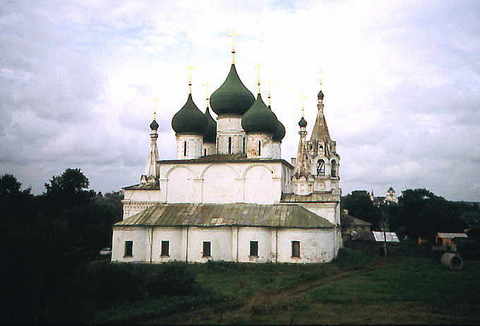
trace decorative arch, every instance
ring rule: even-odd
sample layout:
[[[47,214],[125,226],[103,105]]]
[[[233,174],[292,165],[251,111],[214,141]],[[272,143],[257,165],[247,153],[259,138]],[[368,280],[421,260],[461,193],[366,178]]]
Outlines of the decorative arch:
[[[222,163],[220,164],[212,164],[206,167],[201,174],[202,184],[202,202],[209,203],[231,203],[240,201],[241,194],[237,191],[238,177],[239,173],[231,166],[228,164]]]
[[[191,202],[192,198],[194,194],[193,183],[193,174],[192,170],[187,167],[183,166],[175,166],[169,170],[167,174],[167,179],[166,192],[167,202],[172,203],[184,203]]]
[[[274,183],[273,179],[274,177],[274,171],[266,166],[259,164],[255,164],[246,168],[244,175],[244,181],[245,187],[244,198],[245,202],[254,203],[266,204],[270,204],[279,199],[280,198],[275,198]]]
[[[182,169],[180,168],[187,169],[191,174],[193,178],[194,173],[192,169],[187,166],[179,165],[174,165],[169,169],[165,175],[166,178],[168,178],[171,173],[176,169]]]
[[[200,175],[200,178],[203,179],[205,174],[208,170],[214,166],[225,166],[231,169],[234,173],[236,178],[238,178],[239,174],[239,173],[235,168],[228,164],[222,163],[224,164],[211,164],[206,167],[203,170]]]
[[[255,167],[257,167],[259,166],[264,168],[272,174],[274,174],[275,171],[273,169],[266,165],[262,164],[253,164],[251,165],[243,171],[241,178],[246,178],[246,176],[249,170]]]

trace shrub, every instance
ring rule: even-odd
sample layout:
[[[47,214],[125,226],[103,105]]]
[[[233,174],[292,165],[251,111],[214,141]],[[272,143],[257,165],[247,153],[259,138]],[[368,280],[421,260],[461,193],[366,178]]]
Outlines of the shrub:
[[[341,248],[338,253],[338,257],[334,260],[336,265],[343,269],[357,269],[362,267],[372,262],[374,258],[360,250],[356,250],[347,248]]]

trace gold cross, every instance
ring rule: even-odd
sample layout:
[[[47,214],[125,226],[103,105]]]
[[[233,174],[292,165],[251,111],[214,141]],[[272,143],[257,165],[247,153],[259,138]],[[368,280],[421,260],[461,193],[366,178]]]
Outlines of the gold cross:
[[[195,68],[194,66],[190,65],[188,67],[187,65],[188,75],[188,80],[189,92],[191,95],[192,91],[192,72]]]
[[[209,106],[209,93],[208,82],[204,82],[203,84],[202,82],[202,85],[204,89],[204,93],[207,107]]]
[[[239,35],[235,33],[233,29],[231,32],[227,34],[231,39],[231,46],[232,60],[232,64],[235,64],[235,56],[236,52],[235,47],[235,36],[237,36]]]
[[[260,87],[261,83],[260,78],[260,73],[261,65],[259,64],[256,65],[257,75],[257,82],[258,90],[258,94],[260,94]]]
[[[156,105],[154,105],[157,110],[158,110],[160,99],[159,97],[155,97],[154,99],[153,97],[153,100],[155,104]],[[156,120],[156,111],[154,111],[153,114],[153,120]]]

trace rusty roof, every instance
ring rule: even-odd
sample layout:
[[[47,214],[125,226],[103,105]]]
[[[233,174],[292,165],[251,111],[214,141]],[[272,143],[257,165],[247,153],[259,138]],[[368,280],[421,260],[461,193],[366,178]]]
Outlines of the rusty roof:
[[[221,226],[248,226],[271,227],[294,228],[334,228],[334,225],[324,218],[300,206],[293,204],[279,204],[267,205],[240,203],[230,204],[200,204],[179,203],[175,204],[160,204],[148,208],[122,221],[115,224],[114,226]]]

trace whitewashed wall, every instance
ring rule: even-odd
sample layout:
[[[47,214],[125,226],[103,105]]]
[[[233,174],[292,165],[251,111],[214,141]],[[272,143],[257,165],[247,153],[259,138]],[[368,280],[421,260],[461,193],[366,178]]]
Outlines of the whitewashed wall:
[[[243,140],[245,136],[245,133],[241,125],[241,116],[235,115],[223,115],[217,117],[217,150],[219,154],[229,154],[228,149],[228,139],[231,138],[231,154],[243,153]]]
[[[205,262],[209,260],[218,261],[223,261],[261,263],[269,262],[290,263],[314,263],[330,261],[336,256],[338,249],[341,245],[337,230],[333,229],[282,229],[259,227],[223,227],[157,227],[151,228],[129,227],[114,227],[113,236],[112,261],[117,262],[136,262],[141,261],[146,262],[159,263],[172,261]],[[291,257],[292,249],[292,241],[300,241],[300,258]],[[133,257],[124,257],[125,241],[133,241]],[[169,257],[161,257],[161,240],[169,241]],[[211,241],[211,257],[203,257],[203,241]],[[250,241],[258,241],[258,257],[250,257]]]
[[[202,156],[211,155],[217,154],[216,143],[203,143],[203,147]]]
[[[119,262],[136,262],[140,261],[149,262],[150,258],[149,253],[150,253],[149,230],[143,227],[115,227],[113,232],[112,245],[112,261]],[[125,241],[133,241],[133,257],[124,257],[125,249]]]
[[[274,159],[281,159],[281,142],[276,141],[272,141],[271,148],[271,157]]]
[[[156,204],[161,200],[161,195],[160,190],[124,190],[124,200],[122,200],[123,206],[123,220],[137,213],[142,211],[147,208]]]
[[[316,214],[326,219],[330,222],[335,225],[340,224],[340,216],[339,203],[330,202],[328,203],[298,203],[298,205],[302,206],[307,209]]]
[[[175,203],[233,203],[238,202],[272,204],[280,202],[283,185],[281,181],[287,182],[287,176],[282,175],[288,172],[289,168],[280,162],[267,162],[202,163],[188,164],[160,164],[160,202]]]
[[[336,255],[335,248],[336,247],[334,230],[311,229],[279,229],[278,234],[278,262],[295,263],[305,263],[328,262],[332,260]],[[298,258],[291,256],[292,252],[292,241],[300,241],[300,257]]]
[[[176,139],[177,159],[192,159],[201,157],[203,154],[203,136],[194,134],[176,134]],[[186,143],[186,156],[184,147]]]
[[[246,149],[246,153],[248,158],[272,158],[272,139],[271,135],[269,135],[262,133],[248,133],[247,136]],[[258,145],[260,141],[260,146]],[[260,154],[259,152],[260,149]]]
[[[272,261],[272,256],[274,256],[274,252],[272,252],[272,229],[268,228],[254,227],[256,228],[248,227],[239,227],[238,234],[238,242],[234,243],[236,247],[237,243],[238,243],[238,262],[252,262],[263,263]],[[258,241],[258,257],[250,257],[250,241]],[[235,251],[234,256],[236,260],[237,254]],[[236,239],[236,236],[233,237]]]
[[[163,262],[180,261],[185,261],[185,246],[183,243],[183,228],[177,227],[153,227],[152,248],[151,247],[152,254],[152,262],[159,263]],[[169,257],[161,257],[161,245],[162,241],[169,241]]]

